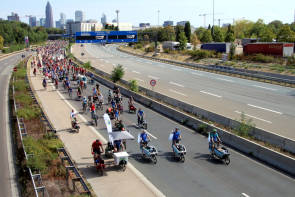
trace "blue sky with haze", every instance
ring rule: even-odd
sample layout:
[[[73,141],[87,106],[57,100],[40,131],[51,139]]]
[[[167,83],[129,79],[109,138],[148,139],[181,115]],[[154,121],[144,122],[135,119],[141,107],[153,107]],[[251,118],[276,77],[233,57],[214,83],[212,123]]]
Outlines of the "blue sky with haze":
[[[87,19],[96,19],[100,21],[102,13],[106,13],[108,21],[110,21],[116,17],[115,10],[120,9],[119,20],[122,22],[130,22],[137,27],[139,22],[149,22],[154,25],[157,25],[157,10],[160,10],[160,25],[166,20],[173,20],[174,22],[185,20],[189,20],[196,27],[203,25],[203,17],[199,16],[201,14],[208,13],[212,13],[212,4],[213,0],[51,0],[50,2],[53,8],[54,20],[58,20],[61,12],[65,13],[67,18],[74,18],[74,14],[75,10],[83,10]],[[227,19],[220,23],[224,23],[232,22],[232,18],[239,19],[243,18],[255,21],[261,17],[267,23],[276,19],[283,21],[285,23],[290,23],[294,21],[295,0],[215,0],[215,13],[219,14],[215,18]],[[6,19],[11,12],[16,12],[21,16],[30,15],[34,15],[38,18],[45,16],[45,8],[47,1],[43,0],[9,0],[1,3],[0,12],[0,17]],[[212,22],[212,15],[206,17],[207,25]],[[21,20],[27,22],[28,18],[22,17]]]

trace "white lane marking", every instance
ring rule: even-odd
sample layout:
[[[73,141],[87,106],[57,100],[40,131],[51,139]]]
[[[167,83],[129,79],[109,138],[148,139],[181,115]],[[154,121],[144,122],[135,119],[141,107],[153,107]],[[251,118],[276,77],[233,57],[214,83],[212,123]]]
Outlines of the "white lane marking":
[[[230,82],[234,82],[235,81],[227,79],[221,78],[216,78],[219,80]]]
[[[199,76],[203,76],[204,75],[199,73],[193,72],[191,72],[191,74]]]
[[[247,197],[251,197],[245,193],[241,193],[242,196]]]
[[[144,80],[137,78],[133,78],[136,80],[142,82],[144,82]]]
[[[158,138],[153,135],[147,131],[145,132],[153,138],[157,140]]]
[[[266,87],[257,85],[253,85],[251,86],[256,87],[269,90],[273,91],[277,91],[277,89],[271,88]]]
[[[210,95],[218,98],[222,98],[222,96],[218,95],[208,92],[202,90],[202,91],[199,92]]]
[[[138,74],[140,74],[140,72],[134,70],[131,72]]]
[[[181,84],[179,84],[175,82],[170,81],[169,84],[170,84],[180,87],[185,87]]]
[[[148,74],[148,78],[157,79],[158,79],[160,78],[155,76],[149,75]]]
[[[116,64],[114,63],[111,65],[116,66]]]
[[[170,68],[173,70],[178,71],[182,71],[182,69],[178,68]]]
[[[244,115],[249,117],[252,118],[262,121],[267,123],[272,124],[272,122],[264,119],[253,116],[245,113]],[[241,114],[243,113],[239,111],[235,111],[235,113]]]
[[[169,89],[169,91],[183,96],[185,97],[189,97],[187,95],[180,92],[176,91],[172,89]]]
[[[256,106],[251,104],[247,104],[248,106],[260,109],[267,111],[268,111],[282,115],[284,113],[280,112],[273,110],[265,108],[258,106]]]
[[[154,185],[139,171],[129,162],[128,163],[127,167],[129,167],[136,175],[139,179],[143,181],[145,185],[151,189],[156,196],[165,197],[165,195]],[[92,132],[98,136],[105,145],[107,142],[107,141],[93,126],[89,126]],[[74,109],[74,111],[77,111],[65,98],[58,90],[57,92],[61,97],[67,104],[70,108]],[[78,115],[84,122],[88,122],[84,117],[83,115],[79,114]],[[150,135],[156,139],[158,139],[157,138],[149,133],[148,134]]]

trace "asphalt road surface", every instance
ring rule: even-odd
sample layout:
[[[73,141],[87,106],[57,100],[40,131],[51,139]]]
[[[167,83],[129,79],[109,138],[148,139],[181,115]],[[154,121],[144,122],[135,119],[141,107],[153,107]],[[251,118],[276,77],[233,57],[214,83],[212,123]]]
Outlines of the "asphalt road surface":
[[[222,161],[209,159],[208,142],[206,138],[185,127],[184,127],[149,109],[136,103],[137,110],[140,106],[144,110],[148,124],[148,131],[152,139],[151,144],[157,147],[159,154],[158,159],[158,163],[154,165],[149,160],[142,160],[137,140],[127,141],[127,150],[130,155],[129,161],[160,190],[167,196],[172,197],[180,197],[178,196],[193,197],[199,196],[204,197],[216,197],[220,196],[233,197],[243,196],[260,197],[275,197],[280,196],[289,197],[293,197],[295,192],[294,186],[295,182],[293,179],[238,153],[229,148],[231,162],[227,167]],[[181,143],[185,145],[187,149],[186,159],[184,163],[176,162],[171,151],[171,143],[168,139],[169,133],[176,127],[180,128],[182,137]],[[124,112],[120,117],[123,121],[127,129],[136,139],[141,130],[135,126],[137,119],[135,114],[129,114],[127,110],[127,98],[123,98]],[[67,92],[62,87],[58,89],[75,109],[82,111],[82,101],[77,101],[74,97],[70,99]],[[99,119],[99,124],[105,124],[102,116],[108,106],[104,104],[104,110],[98,111]],[[91,89],[95,86],[88,85],[87,89],[83,94],[85,97],[91,95]],[[100,88],[104,96],[105,103],[107,100],[107,88],[101,86]],[[98,131],[100,133],[108,140],[106,129]],[[90,122],[90,112],[89,112],[82,115]],[[73,89],[73,95],[76,95],[76,89]]]
[[[9,80],[13,67],[22,59],[20,54],[16,54],[4,59],[0,59],[0,112],[1,110],[0,117],[0,126],[1,124],[0,133],[0,191],[0,196],[17,196],[18,194],[17,188],[15,183],[14,170],[12,151],[11,142],[11,138],[9,125],[8,102],[8,88]]]
[[[295,89],[264,83],[232,77],[190,69],[144,59],[123,53],[116,50],[117,45],[109,45],[103,46],[92,44],[86,44],[82,47],[76,44],[73,48],[73,53],[80,59],[85,62],[90,60],[93,66],[106,72],[110,73],[115,65],[119,64],[123,65],[125,72],[124,79],[128,80],[132,79],[136,79],[141,86],[151,88],[150,83],[151,78],[157,80],[157,84],[154,90],[169,96],[233,119],[239,120],[243,111],[248,119],[252,119],[255,126],[295,140],[294,124],[295,118]],[[82,51],[85,55],[81,56]]]

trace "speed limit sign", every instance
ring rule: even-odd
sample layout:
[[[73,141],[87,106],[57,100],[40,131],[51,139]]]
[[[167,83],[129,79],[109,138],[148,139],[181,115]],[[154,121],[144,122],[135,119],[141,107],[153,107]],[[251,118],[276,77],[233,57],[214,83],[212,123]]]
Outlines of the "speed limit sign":
[[[150,84],[153,88],[156,84],[156,80],[152,79],[150,82]]]

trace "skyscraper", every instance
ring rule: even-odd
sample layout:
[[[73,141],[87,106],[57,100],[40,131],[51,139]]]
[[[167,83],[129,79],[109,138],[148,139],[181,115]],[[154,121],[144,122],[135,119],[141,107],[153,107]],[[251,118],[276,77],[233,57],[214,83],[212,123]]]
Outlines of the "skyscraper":
[[[85,18],[83,11],[79,10],[78,10],[76,11],[75,12],[75,21],[78,22],[82,22],[86,19]]]
[[[29,19],[29,24],[32,28],[33,27],[37,26],[37,21],[36,16],[30,16]]]
[[[66,23],[66,15],[64,13],[60,13],[60,20],[59,20],[61,25],[65,25]]]
[[[46,7],[46,14],[45,12],[46,16],[46,20],[45,25],[46,28],[50,28],[54,27],[53,16],[52,8],[48,0]]]
[[[46,19],[47,18],[40,18],[40,26],[41,26],[45,27]]]
[[[107,18],[105,14],[103,13],[101,18],[101,22],[103,25],[104,26],[105,26],[107,22]]]

